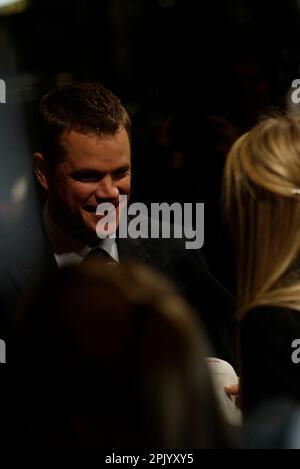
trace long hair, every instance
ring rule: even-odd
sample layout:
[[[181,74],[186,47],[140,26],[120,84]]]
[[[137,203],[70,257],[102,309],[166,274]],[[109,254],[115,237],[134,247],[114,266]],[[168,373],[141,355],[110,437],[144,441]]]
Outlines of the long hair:
[[[300,280],[298,259],[300,248],[300,115],[281,115],[267,118],[259,123],[249,132],[243,135],[235,142],[230,151],[226,162],[224,174],[224,191],[225,213],[235,238],[237,249],[237,289],[239,316],[241,317],[251,308],[261,305],[281,306],[300,310]]]

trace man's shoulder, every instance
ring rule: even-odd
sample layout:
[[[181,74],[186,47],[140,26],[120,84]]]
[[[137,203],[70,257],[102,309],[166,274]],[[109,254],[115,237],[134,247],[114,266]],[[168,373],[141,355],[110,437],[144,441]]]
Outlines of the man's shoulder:
[[[1,280],[0,290],[6,289],[4,279],[9,280],[9,283],[13,284],[15,289],[21,291],[25,291],[27,286],[31,287],[31,278],[41,275],[49,270],[53,266],[54,258],[49,248],[48,241],[38,216],[25,218],[19,221],[17,225],[10,226],[6,233],[1,236],[0,243],[1,266],[0,269]]]

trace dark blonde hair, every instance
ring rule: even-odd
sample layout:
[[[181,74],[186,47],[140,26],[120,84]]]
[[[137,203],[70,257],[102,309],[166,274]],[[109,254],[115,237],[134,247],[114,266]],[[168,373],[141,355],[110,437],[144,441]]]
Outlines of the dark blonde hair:
[[[266,118],[259,123],[249,132],[241,136],[233,145],[228,156],[224,173],[224,193],[226,217],[232,229],[236,241],[238,262],[237,271],[239,313],[241,317],[249,309],[259,305],[269,305],[287,307],[300,310],[300,277],[298,273],[298,261],[300,246],[300,115],[280,115]]]

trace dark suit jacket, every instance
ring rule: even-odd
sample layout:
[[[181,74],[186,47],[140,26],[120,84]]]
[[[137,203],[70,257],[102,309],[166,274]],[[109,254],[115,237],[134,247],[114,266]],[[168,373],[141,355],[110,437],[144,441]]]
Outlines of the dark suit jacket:
[[[247,312],[240,323],[240,347],[242,399],[243,409],[246,415],[252,413],[265,402],[273,400],[289,400],[300,404],[300,363],[293,361],[292,356],[296,348],[292,344],[294,340],[300,338],[300,312],[288,308],[269,306],[261,306]]]
[[[120,260],[133,259],[150,265],[174,281],[181,292],[197,311],[206,329],[216,355],[235,365],[234,352],[234,341],[235,333],[234,310],[235,304],[233,298],[209,272],[206,262],[201,250],[186,250],[182,239],[125,239],[117,239]],[[0,301],[2,301],[2,312],[0,326],[3,332],[0,336],[4,337],[14,316],[16,301],[25,297],[31,289],[37,287],[39,281],[44,275],[55,271],[57,267],[55,260],[46,236],[41,226],[40,221],[36,219],[34,223],[30,221],[15,229],[13,233],[5,239],[0,240],[2,266],[0,274]]]

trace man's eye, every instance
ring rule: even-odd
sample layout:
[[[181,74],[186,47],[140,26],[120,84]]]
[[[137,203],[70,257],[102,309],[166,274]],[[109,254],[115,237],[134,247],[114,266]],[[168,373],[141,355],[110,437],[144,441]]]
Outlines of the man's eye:
[[[130,169],[128,168],[124,168],[126,169],[122,169],[114,172],[113,175],[116,177],[123,177],[130,173]]]
[[[91,173],[77,173],[73,175],[73,178],[78,181],[83,182],[93,182],[98,180],[99,176],[96,175]]]

